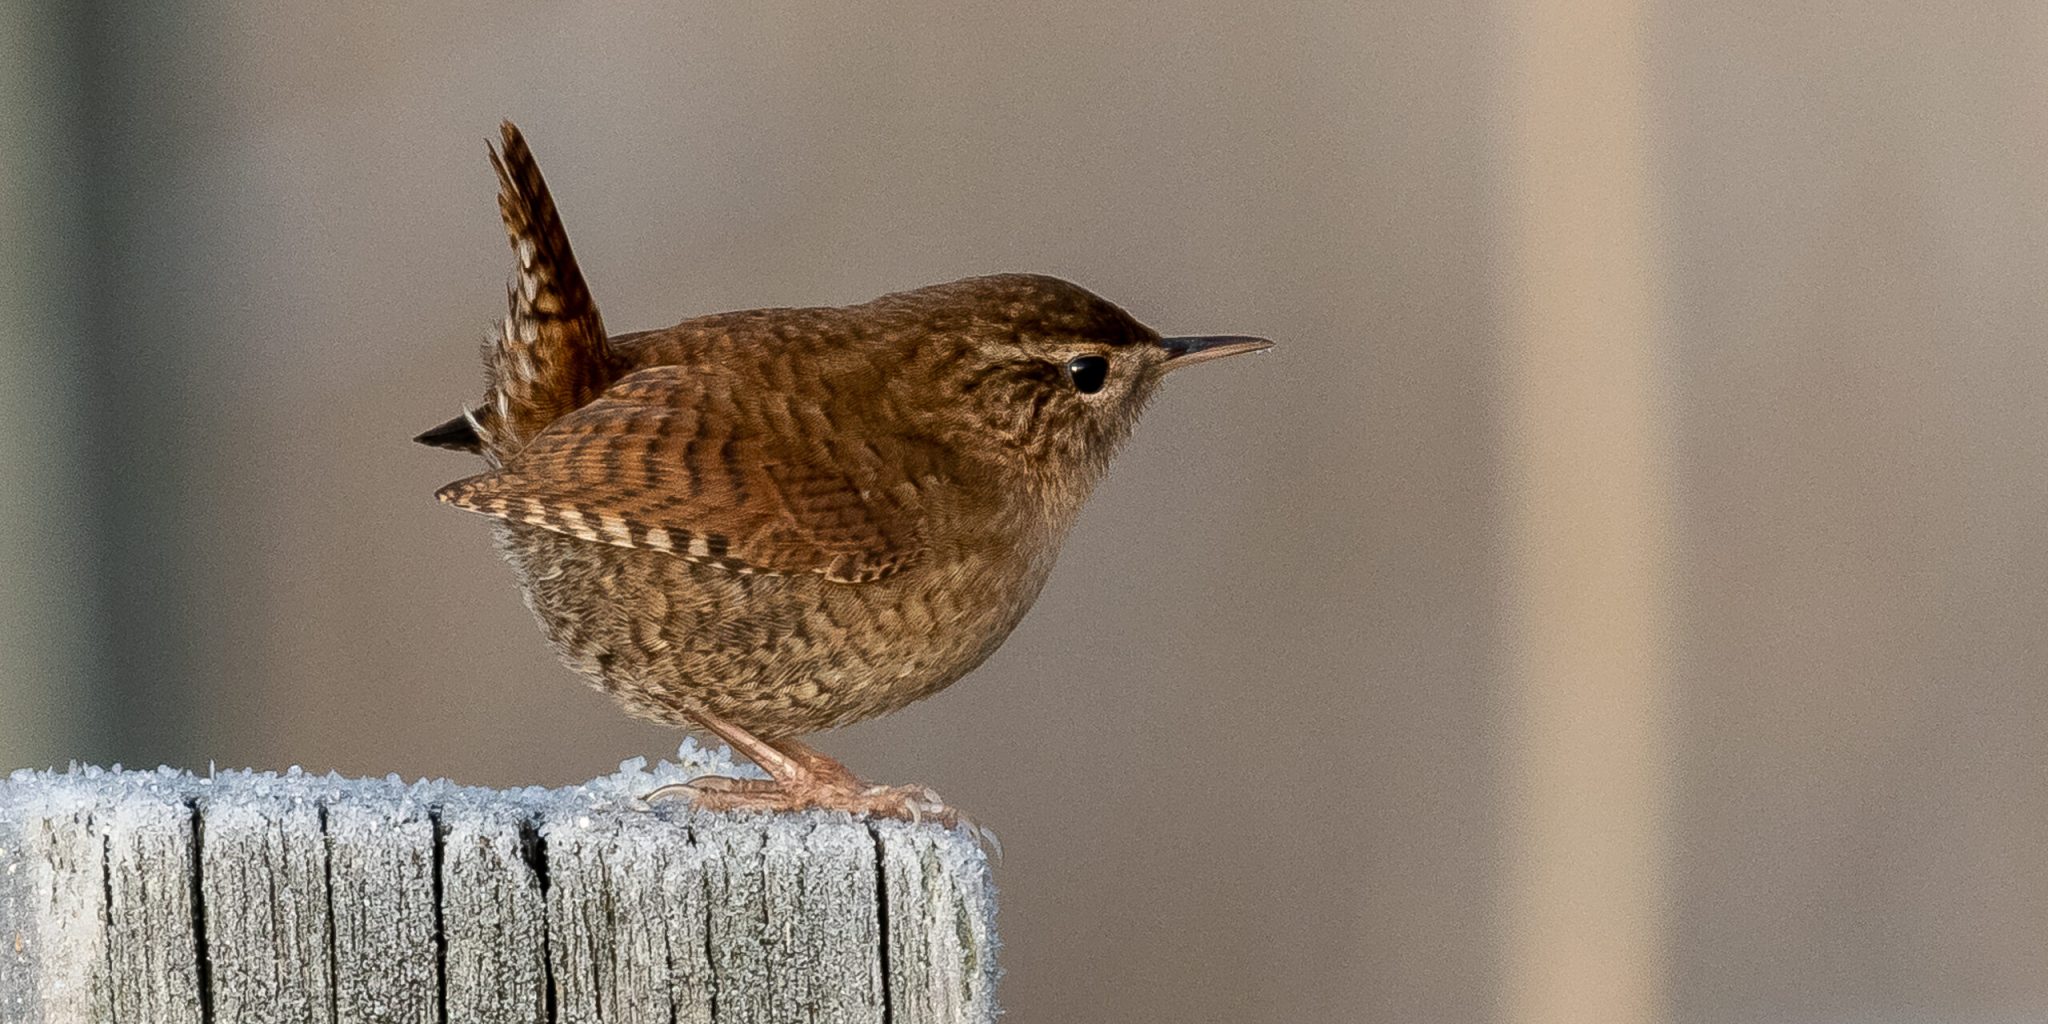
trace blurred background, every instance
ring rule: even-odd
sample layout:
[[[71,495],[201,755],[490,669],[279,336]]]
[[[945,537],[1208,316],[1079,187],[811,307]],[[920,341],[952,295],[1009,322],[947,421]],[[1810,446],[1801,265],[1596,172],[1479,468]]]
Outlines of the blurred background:
[[[720,308],[847,302],[972,273],[1029,269],[1073,278],[1168,332],[1254,332],[1281,340],[1275,353],[1174,378],[1088,511],[1035,612],[988,666],[934,700],[821,741],[871,778],[929,782],[1003,836],[1004,999],[1016,1021],[2008,1021],[2048,1016],[2048,530],[2048,344],[2048,8],[2038,3],[1227,4],[436,6],[414,10],[211,3],[0,5],[0,768],[76,761],[390,772],[495,785],[573,782],[674,748],[678,733],[629,720],[553,661],[479,522],[430,500],[471,463],[406,441],[481,393],[477,350],[509,266],[483,149],[501,116],[519,120],[535,146],[612,330],[647,329]]]

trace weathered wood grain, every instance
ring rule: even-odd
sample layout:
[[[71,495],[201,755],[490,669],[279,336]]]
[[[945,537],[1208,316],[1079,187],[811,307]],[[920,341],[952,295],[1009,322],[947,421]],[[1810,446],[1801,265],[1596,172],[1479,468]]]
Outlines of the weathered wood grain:
[[[559,1022],[962,1024],[994,1020],[993,898],[984,855],[964,832],[827,815],[709,815],[675,804],[650,809],[635,796],[685,770],[664,766],[653,776],[630,764],[617,775],[565,790],[493,791],[435,784],[227,772],[204,779],[168,772],[17,773],[0,786],[0,1020],[9,1024],[290,1022],[294,1024],[555,1024]]]
[[[200,896],[205,907],[204,932],[210,971],[212,1007],[217,1020],[276,1022],[280,1024],[332,1024],[335,1002],[333,932],[323,809],[301,780],[279,780],[256,776],[245,781],[218,777],[197,803],[201,821]]]
[[[996,1013],[994,990],[998,975],[994,926],[995,905],[985,857],[974,844],[955,841],[945,833],[894,822],[877,822],[871,826],[881,849],[881,871],[887,933],[885,939],[892,1024],[949,1024],[953,1022],[992,1020]]]
[[[547,817],[541,832],[547,855],[547,942],[555,974],[559,1022],[712,1021],[717,992],[707,952],[708,915],[703,877],[704,852],[690,842],[687,826],[641,814],[595,809],[575,809]]]
[[[539,840],[531,808],[522,802],[497,799],[495,794],[458,792],[446,799],[439,808],[441,937],[445,950],[442,974],[449,1022],[484,1024],[533,1024],[548,1021],[548,939]]]
[[[0,868],[0,940],[8,951],[8,969],[0,977],[0,1008],[7,1020],[33,1024],[74,1024],[112,1018],[105,841],[94,829],[94,816],[102,795],[91,785],[64,778],[43,789],[0,796],[0,858],[6,865]]]
[[[194,876],[195,814],[177,776],[143,775],[139,784],[131,782],[111,787],[112,799],[101,798],[93,810],[93,825],[104,840],[110,986],[114,1020],[172,1024],[201,1024],[204,1018],[198,963]]]
[[[381,787],[360,785],[347,799],[331,798],[323,803],[333,943],[336,1024],[436,1024],[440,1019],[441,911],[435,894],[440,887],[436,826],[429,802],[393,782]]]

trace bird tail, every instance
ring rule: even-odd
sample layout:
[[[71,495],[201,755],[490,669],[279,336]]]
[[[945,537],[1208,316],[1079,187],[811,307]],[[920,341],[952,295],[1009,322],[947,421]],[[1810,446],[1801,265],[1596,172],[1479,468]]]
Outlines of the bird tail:
[[[558,417],[589,402],[606,388],[614,375],[601,318],[572,252],[558,212],[536,162],[519,129],[508,120],[501,125],[502,145],[489,154],[499,181],[499,208],[517,264],[508,285],[507,314],[501,327],[485,344],[488,394],[484,406],[469,418],[486,454],[501,460],[521,449]]]

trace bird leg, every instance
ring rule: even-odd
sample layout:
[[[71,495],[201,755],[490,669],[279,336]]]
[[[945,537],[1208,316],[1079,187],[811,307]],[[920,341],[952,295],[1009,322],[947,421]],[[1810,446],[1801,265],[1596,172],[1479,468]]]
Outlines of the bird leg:
[[[689,717],[772,776],[767,780],[704,776],[685,783],[662,786],[647,795],[648,800],[685,795],[697,806],[711,810],[796,811],[810,809],[838,810],[846,813],[918,821],[930,818],[952,827],[961,817],[926,786],[875,786],[860,779],[839,761],[795,739],[763,740],[741,727],[708,712],[693,709]]]

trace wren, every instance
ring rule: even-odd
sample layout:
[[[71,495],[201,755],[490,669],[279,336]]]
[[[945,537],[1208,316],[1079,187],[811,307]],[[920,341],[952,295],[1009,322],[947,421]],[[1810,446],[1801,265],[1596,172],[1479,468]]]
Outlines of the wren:
[[[1165,376],[1180,368],[1272,346],[1246,336],[1163,337],[1105,299],[1055,277],[1004,273],[918,288],[843,307],[753,309],[692,318],[665,329],[608,336],[535,160],[517,127],[507,122],[492,156],[500,211],[516,260],[504,322],[484,344],[485,400],[416,440],[481,455],[489,468],[439,489],[438,500],[487,517],[547,638],[566,664],[635,715],[712,733],[766,770],[768,780],[702,777],[679,789],[709,809],[826,809],[898,817],[956,817],[927,787],[869,785],[800,737],[894,711],[944,688],[986,660],[1034,603],[1079,510]]]

